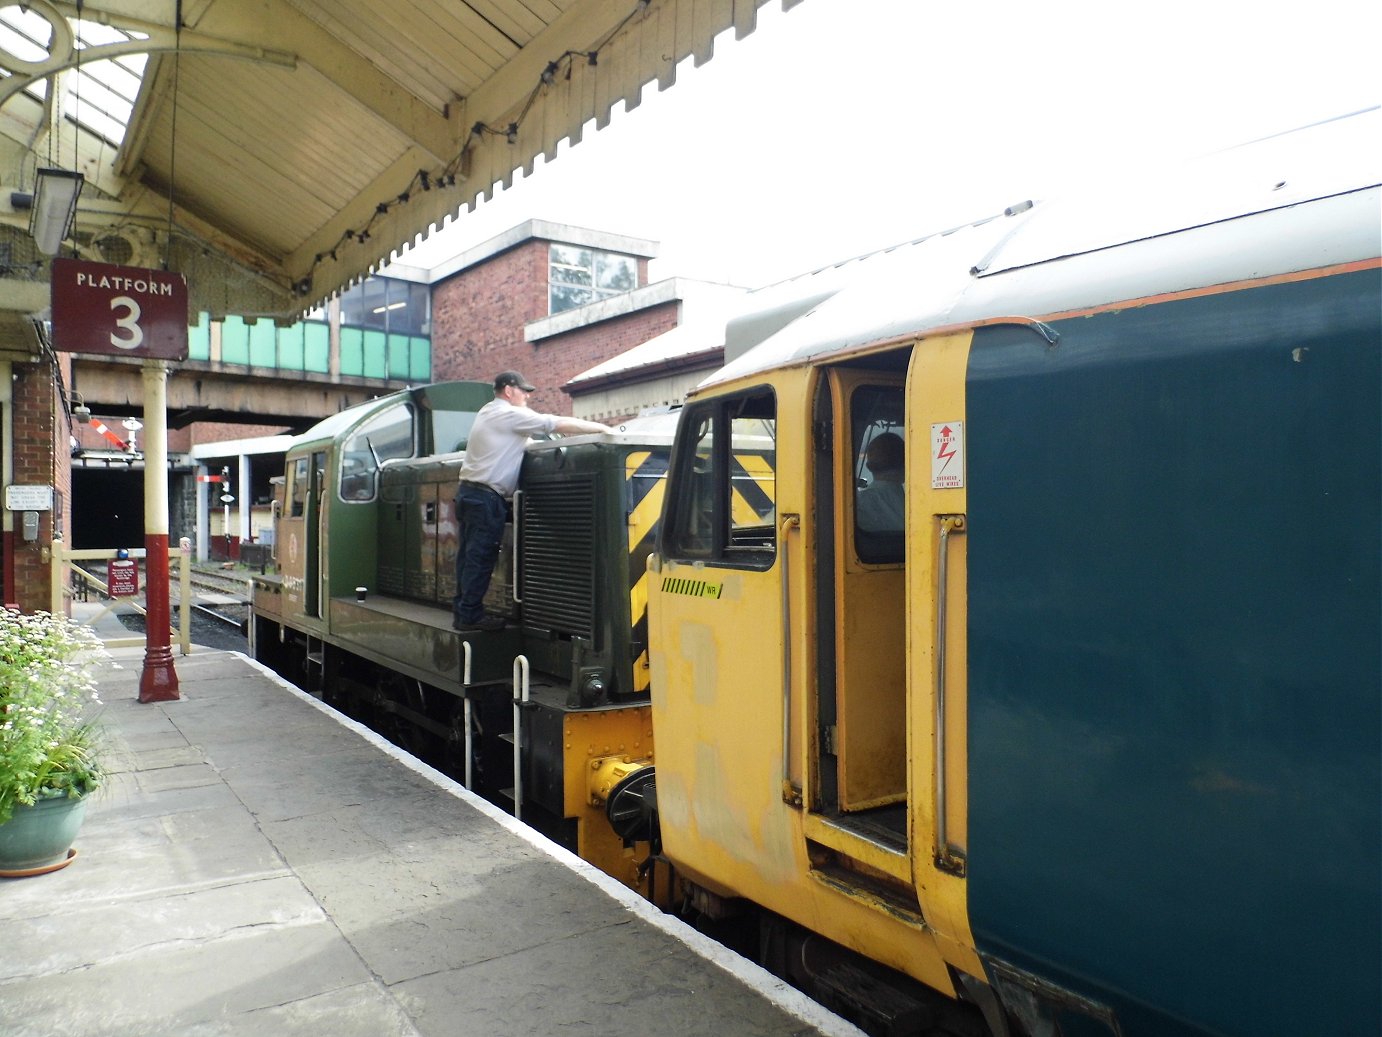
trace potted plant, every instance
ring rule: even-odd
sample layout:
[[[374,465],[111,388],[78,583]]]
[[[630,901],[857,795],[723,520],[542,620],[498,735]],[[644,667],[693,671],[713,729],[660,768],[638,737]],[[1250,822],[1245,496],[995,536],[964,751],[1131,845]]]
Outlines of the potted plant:
[[[11,610],[0,610],[0,877],[20,877],[55,870],[66,865],[76,853],[70,847],[85,814],[86,797],[100,785],[102,774],[92,710],[99,703],[90,666],[104,649],[89,629],[43,611],[27,616]]]

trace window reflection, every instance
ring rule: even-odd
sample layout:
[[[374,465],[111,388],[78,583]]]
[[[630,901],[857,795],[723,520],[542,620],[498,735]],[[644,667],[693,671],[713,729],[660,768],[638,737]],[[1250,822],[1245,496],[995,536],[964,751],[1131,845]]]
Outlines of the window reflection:
[[[346,441],[341,460],[340,498],[345,501],[368,501],[375,496],[378,469],[386,459],[411,457],[414,452],[414,425],[412,408],[406,404],[398,404],[371,418]]]
[[[427,286],[391,278],[374,276],[347,290],[341,297],[341,323],[343,327],[352,327],[383,331],[390,334],[425,335],[430,333],[430,300]]]
[[[638,266],[635,257],[574,246],[552,243],[549,252],[549,312],[555,314],[638,288]]]
[[[688,411],[678,438],[681,444],[669,491],[671,500],[664,527],[665,545],[669,556],[709,560],[718,564],[763,569],[771,565],[776,551],[776,456],[775,399],[769,391],[714,401]]]

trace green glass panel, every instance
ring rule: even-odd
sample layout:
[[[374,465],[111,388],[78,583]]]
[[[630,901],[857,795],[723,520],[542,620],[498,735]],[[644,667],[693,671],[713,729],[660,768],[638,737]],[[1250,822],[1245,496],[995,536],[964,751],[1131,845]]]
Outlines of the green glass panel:
[[[363,333],[364,365],[363,373],[365,377],[383,379],[388,378],[386,334],[382,331],[368,330]]]
[[[278,356],[277,365],[281,370],[305,371],[304,356],[304,325],[299,322],[286,328],[278,328]]]
[[[248,365],[250,361],[250,344],[249,329],[239,316],[228,316],[222,321],[221,338],[221,362],[232,364]]]
[[[197,321],[189,326],[189,359],[194,360],[206,361],[210,359],[210,325],[209,316],[206,312],[202,312],[197,315]]]
[[[249,361],[252,366],[275,367],[277,363],[277,328],[271,320],[262,319],[249,326]]]
[[[396,379],[407,379],[409,375],[409,355],[410,339],[408,335],[390,334],[387,341],[387,357],[388,377]]]
[[[348,376],[362,376],[364,372],[364,329],[343,327],[340,331],[340,374]]]
[[[303,325],[304,331],[304,370],[323,373],[329,372],[330,350],[330,334],[328,325],[316,322],[308,322]]]
[[[411,381],[424,384],[431,382],[431,348],[430,337],[415,336],[411,338],[410,361],[408,376]]]

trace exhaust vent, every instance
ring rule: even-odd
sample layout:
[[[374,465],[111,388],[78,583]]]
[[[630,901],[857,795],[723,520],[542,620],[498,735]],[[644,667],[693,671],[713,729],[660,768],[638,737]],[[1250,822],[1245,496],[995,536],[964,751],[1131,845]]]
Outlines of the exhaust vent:
[[[519,591],[524,625],[548,630],[556,634],[594,640],[595,555],[595,481],[593,476],[544,483],[526,487],[521,498]]]

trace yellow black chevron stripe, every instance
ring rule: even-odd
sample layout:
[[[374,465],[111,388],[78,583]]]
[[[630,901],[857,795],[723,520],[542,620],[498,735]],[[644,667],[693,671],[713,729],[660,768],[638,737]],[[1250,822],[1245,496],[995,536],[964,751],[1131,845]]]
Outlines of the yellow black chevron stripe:
[[[628,533],[630,604],[632,643],[638,653],[633,662],[633,690],[637,693],[647,692],[650,684],[648,649],[648,609],[647,558],[654,548],[665,493],[668,452],[664,450],[630,452],[625,461],[628,496]]]

